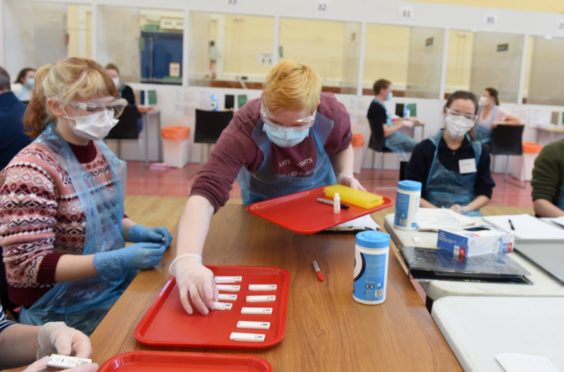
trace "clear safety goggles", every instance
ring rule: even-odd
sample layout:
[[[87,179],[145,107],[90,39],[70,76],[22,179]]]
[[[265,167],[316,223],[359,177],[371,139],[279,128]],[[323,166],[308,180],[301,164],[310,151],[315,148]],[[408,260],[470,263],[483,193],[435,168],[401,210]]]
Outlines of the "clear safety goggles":
[[[297,130],[295,131],[311,128],[315,121],[316,111],[311,115],[296,120],[291,123],[283,124],[279,123],[274,120],[269,112],[264,105],[261,104],[260,113],[261,120],[265,123],[267,123],[273,127],[280,130]]]
[[[463,117],[472,121],[473,122],[475,122],[477,119],[477,115],[474,114],[464,113],[457,110],[449,109],[446,110],[446,111],[448,115],[459,116]]]
[[[125,108],[128,104],[126,100],[121,98],[109,97],[105,97],[100,99],[90,101],[82,102],[71,102],[67,104],[75,110],[82,111],[90,113],[95,113],[100,112],[105,110],[110,111],[113,113],[114,118],[118,118],[123,112]]]

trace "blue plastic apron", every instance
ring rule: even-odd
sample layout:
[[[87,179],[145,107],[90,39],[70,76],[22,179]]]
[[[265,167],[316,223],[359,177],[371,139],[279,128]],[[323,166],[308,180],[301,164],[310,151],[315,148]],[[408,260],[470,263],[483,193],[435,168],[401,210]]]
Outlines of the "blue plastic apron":
[[[494,106],[491,111],[489,117],[484,121],[479,121],[476,127],[474,132],[475,140],[480,142],[483,144],[489,144],[491,141],[491,135],[493,123],[495,119],[498,107]],[[481,114],[478,116],[481,117]]]
[[[114,188],[108,188],[89,174],[76,158],[67,142],[56,133],[53,125],[49,125],[35,141],[46,146],[55,153],[59,163],[68,173],[86,216],[86,224],[83,254],[87,255],[122,248],[125,244],[122,234],[122,221],[124,214],[124,186],[126,171],[126,164],[117,158],[102,141],[95,141],[96,146],[108,163],[112,175]],[[124,272],[120,279],[111,282],[105,281],[97,277],[76,281],[58,283],[28,308],[22,308],[19,319],[22,323],[39,325],[49,321],[63,321],[89,335],[109,309],[119,297],[136,274],[136,271]]]
[[[558,200],[557,205],[560,209],[564,210],[564,182],[561,186],[560,193]]]
[[[316,150],[316,159],[314,168],[310,176],[290,176],[277,174],[272,166],[271,155],[271,149],[272,143],[263,130],[264,123],[259,120],[252,132],[253,140],[261,150],[263,154],[263,161],[257,170],[251,173],[246,167],[242,168],[238,176],[244,205],[272,198],[336,183],[336,178],[329,155],[325,152],[324,145],[334,126],[334,122],[317,112],[314,124],[310,130],[310,134],[313,138]]]
[[[413,152],[414,147],[417,145],[418,141],[411,137],[399,131],[396,131],[389,136],[385,138],[385,147],[391,151],[395,153],[409,153]],[[386,122],[387,127],[393,125],[392,117],[384,105],[379,101],[379,100],[375,99],[373,100],[385,109],[387,117]]]
[[[462,174],[449,170],[442,165],[438,158],[439,144],[443,134],[442,131],[429,138],[435,146],[435,150],[430,171],[425,186],[425,194],[423,197],[432,204],[440,208],[449,208],[456,203],[462,206],[469,204],[475,197],[474,187],[477,176],[477,172],[466,174]],[[476,169],[477,169],[482,150],[482,145],[478,142],[472,142],[475,157]],[[468,215],[480,216],[480,211],[471,211],[464,213]],[[469,135],[466,135],[466,139],[470,141]]]

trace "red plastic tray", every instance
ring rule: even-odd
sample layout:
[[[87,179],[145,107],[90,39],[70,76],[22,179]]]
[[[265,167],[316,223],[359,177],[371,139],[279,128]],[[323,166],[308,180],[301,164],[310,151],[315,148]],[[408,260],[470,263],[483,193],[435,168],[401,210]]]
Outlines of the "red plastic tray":
[[[236,371],[241,372],[245,371],[264,372],[271,372],[273,367],[264,359],[252,356],[203,353],[173,352],[143,351],[135,351],[118,355],[105,362],[100,368],[98,372],[125,371],[157,371],[161,372],[172,371],[210,372],[215,371]]]
[[[391,206],[393,203],[390,198],[384,197],[384,203],[377,207],[366,209],[349,204],[349,209],[341,209],[341,214],[334,214],[332,205],[321,204],[315,200],[319,197],[326,198],[323,191],[324,187],[321,187],[255,203],[248,206],[247,210],[251,213],[299,234],[311,234],[319,232],[337,225]]]
[[[252,349],[267,348],[279,343],[285,335],[287,297],[289,284],[289,274],[286,270],[274,267],[232,266],[208,266],[216,275],[227,276],[242,275],[242,282],[236,284],[241,286],[240,292],[228,292],[238,294],[237,301],[224,301],[233,303],[233,307],[230,311],[216,310],[207,315],[194,314],[189,316],[182,307],[174,279],[169,280],[162,289],[156,300],[144,316],[134,331],[134,337],[141,343],[153,346],[188,347],[206,347]],[[253,342],[233,341],[229,339],[231,332],[264,333],[266,337],[264,342]],[[271,321],[270,330],[237,329],[236,325],[238,320],[261,321]],[[242,306],[273,307],[273,313],[269,315],[244,315],[240,313]],[[268,303],[246,303],[246,296],[250,294],[276,294],[276,301]],[[277,290],[270,292],[249,292],[248,284],[277,284]]]

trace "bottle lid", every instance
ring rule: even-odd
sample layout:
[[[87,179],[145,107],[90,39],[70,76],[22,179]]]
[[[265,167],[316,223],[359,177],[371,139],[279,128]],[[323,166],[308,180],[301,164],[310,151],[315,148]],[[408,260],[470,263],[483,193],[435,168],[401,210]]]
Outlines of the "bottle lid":
[[[357,244],[363,247],[370,248],[388,248],[390,241],[390,235],[386,233],[377,231],[364,231],[356,234],[356,240]]]
[[[422,186],[421,182],[409,180],[403,180],[398,183],[398,188],[403,190],[412,191],[421,191]]]

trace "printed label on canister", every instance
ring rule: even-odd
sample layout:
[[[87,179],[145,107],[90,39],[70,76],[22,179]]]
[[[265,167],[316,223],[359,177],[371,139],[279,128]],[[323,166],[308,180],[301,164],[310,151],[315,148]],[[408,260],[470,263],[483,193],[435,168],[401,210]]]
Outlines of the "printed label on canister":
[[[354,272],[353,295],[354,298],[361,301],[379,303],[385,300],[386,289],[387,267],[388,253],[378,254],[365,254],[356,249],[355,254],[355,267]]]
[[[394,226],[401,227],[411,229],[417,229],[416,218],[416,210],[418,206],[419,202],[419,198],[413,195],[409,195],[408,193],[397,192],[396,205],[394,221]]]

